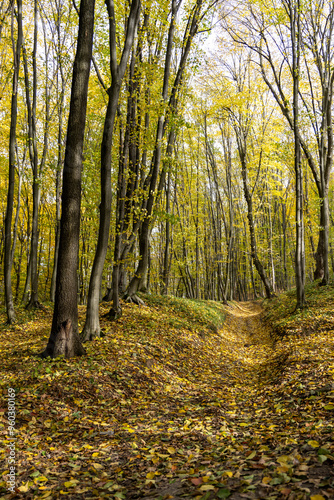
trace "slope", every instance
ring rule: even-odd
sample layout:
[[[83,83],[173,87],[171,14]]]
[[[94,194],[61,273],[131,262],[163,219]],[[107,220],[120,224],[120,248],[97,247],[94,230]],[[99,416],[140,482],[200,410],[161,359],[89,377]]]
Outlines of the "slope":
[[[8,386],[16,388],[17,414],[17,443],[16,447],[17,487],[15,498],[129,498],[176,499],[180,498],[281,499],[320,500],[334,497],[333,472],[334,449],[333,434],[334,389],[333,384],[334,362],[333,303],[327,304],[334,290],[313,288],[309,293],[317,296],[304,313],[291,314],[292,295],[283,295],[267,307],[264,317],[259,303],[230,304],[227,308],[217,303],[145,296],[147,307],[124,305],[124,316],[115,324],[102,320],[106,336],[99,341],[86,345],[89,354],[81,359],[44,361],[37,357],[47,339],[51,313],[37,312],[34,317],[21,316],[21,323],[1,331],[2,395],[6,395]],[[6,467],[3,473],[3,498],[12,498],[6,491]],[[3,424],[6,430],[6,402],[3,398],[2,407]],[[7,440],[2,457],[8,456]],[[101,314],[109,308],[101,306]]]

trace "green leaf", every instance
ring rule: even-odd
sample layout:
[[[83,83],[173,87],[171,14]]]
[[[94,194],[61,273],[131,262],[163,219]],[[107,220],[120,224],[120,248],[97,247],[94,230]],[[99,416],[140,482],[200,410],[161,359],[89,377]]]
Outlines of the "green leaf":
[[[219,490],[217,494],[217,497],[221,499],[225,499],[229,497],[231,494],[230,490],[226,488],[223,488]]]

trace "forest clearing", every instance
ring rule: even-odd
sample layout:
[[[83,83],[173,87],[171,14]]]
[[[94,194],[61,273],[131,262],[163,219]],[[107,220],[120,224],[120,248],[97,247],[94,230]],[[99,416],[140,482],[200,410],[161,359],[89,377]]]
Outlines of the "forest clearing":
[[[16,389],[16,493],[6,493],[6,471],[2,471],[1,498],[50,499],[118,498],[177,499],[185,498],[208,499],[229,498],[233,500],[250,499],[323,500],[334,498],[334,287],[313,285],[306,289],[308,308],[294,313],[295,301],[291,292],[270,301],[222,304],[218,303],[145,295],[146,307],[125,303],[122,317],[114,323],[102,317],[109,304],[101,305],[101,321],[105,337],[86,343],[87,355],[69,359],[59,358],[43,360],[38,357],[49,334],[51,310],[31,312],[22,310],[18,323],[12,326],[1,326],[0,356],[2,397],[11,386]],[[1,425],[6,428],[6,399],[2,398]],[[3,464],[8,452],[8,442],[5,438],[1,447]],[[84,317],[83,306],[80,310],[80,322]]]

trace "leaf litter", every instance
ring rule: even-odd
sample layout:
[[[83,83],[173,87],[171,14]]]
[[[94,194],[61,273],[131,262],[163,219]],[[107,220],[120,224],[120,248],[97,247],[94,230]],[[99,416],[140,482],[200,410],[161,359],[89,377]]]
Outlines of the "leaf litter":
[[[18,324],[1,329],[1,425],[3,430],[1,499],[20,498],[79,499],[83,498],[210,499],[255,499],[320,500],[334,498],[334,450],[333,427],[334,405],[334,288],[313,286],[308,289],[308,309],[298,313],[293,312],[293,296],[288,293],[268,302],[231,303],[227,306],[212,302],[145,296],[146,307],[123,304],[123,317],[114,323],[100,319],[105,336],[95,342],[85,344],[88,354],[83,358],[42,360],[37,356],[47,342],[52,309],[29,316],[24,311]],[[16,492],[8,493],[6,484],[8,450],[6,397],[8,386],[16,389]],[[101,304],[101,315],[108,311],[108,305]],[[79,311],[84,322],[84,307]]]

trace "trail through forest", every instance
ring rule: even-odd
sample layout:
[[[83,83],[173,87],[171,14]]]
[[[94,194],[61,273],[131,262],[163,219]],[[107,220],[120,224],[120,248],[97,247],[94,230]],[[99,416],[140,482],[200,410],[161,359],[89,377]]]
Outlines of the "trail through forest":
[[[296,385],[295,363],[298,357],[297,350],[290,345],[282,346],[276,340],[270,324],[263,321],[263,311],[259,302],[234,303],[227,311],[224,324],[219,334],[229,345],[229,353],[235,358],[227,371],[223,368],[215,383],[224,387],[227,397],[222,400],[220,415],[223,419],[223,435],[231,437],[230,446],[219,449],[225,469],[219,483],[213,471],[189,481],[207,494],[197,498],[264,499],[304,499],[321,500],[334,497],[333,436],[333,422],[320,419],[315,422],[320,396],[328,396],[328,405],[324,397],[323,408],[333,411],[334,383],[323,386],[315,373],[308,381],[311,390],[301,383]],[[160,498],[183,498],[188,496],[182,482],[177,482],[174,487],[163,490]],[[159,498],[157,492],[146,498]],[[301,367],[297,365],[298,372]]]
[[[32,314],[22,311],[17,324],[1,328],[0,355],[2,398],[0,409],[1,422],[6,429],[6,395],[9,386],[16,390],[16,491],[11,495],[6,488],[7,468],[2,473],[0,499],[22,498],[29,499],[136,499],[142,498],[158,500],[193,498],[204,500],[224,498],[240,499],[325,500],[334,498],[334,443],[333,439],[334,385],[334,347],[333,290],[313,287],[308,297],[309,309],[301,314],[291,314],[291,295],[282,295],[264,314],[258,302],[221,304],[209,301],[192,301],[169,297],[145,296],[146,307],[124,304],[122,317],[116,322],[110,322],[103,316],[110,304],[101,305],[101,323],[105,336],[98,341],[86,343],[87,355],[80,358],[44,360],[38,357],[48,336],[52,311],[48,309]],[[6,463],[8,440],[5,435],[0,458]],[[80,323],[84,322],[84,308],[80,309]]]

